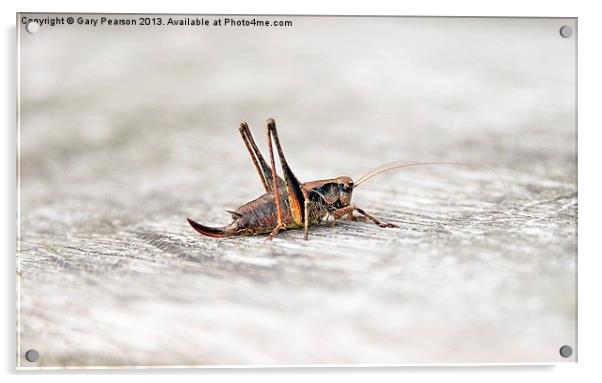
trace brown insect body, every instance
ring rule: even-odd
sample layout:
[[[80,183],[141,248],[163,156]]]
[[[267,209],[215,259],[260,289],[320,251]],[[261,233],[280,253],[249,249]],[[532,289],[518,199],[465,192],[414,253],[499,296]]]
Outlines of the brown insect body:
[[[354,185],[351,177],[341,176],[336,178],[300,183],[287,163],[279,141],[274,120],[267,120],[268,139],[271,167],[264,159],[254,141],[247,124],[241,123],[240,132],[265,189],[266,193],[256,199],[241,206],[231,213],[233,220],[229,225],[221,227],[211,227],[200,224],[189,218],[188,221],[195,230],[204,235],[212,237],[225,237],[245,235],[253,235],[270,233],[268,239],[272,239],[280,230],[301,228],[305,229],[306,240],[309,226],[319,224],[330,216],[335,220],[346,215],[349,219],[353,219],[353,212],[356,211],[382,227],[395,227],[395,225],[382,222],[350,203]],[[283,171],[284,180],[277,176],[272,145],[273,137]],[[274,188],[274,183],[279,186]]]
[[[245,235],[254,235],[270,233],[278,223],[278,218],[274,193],[268,192],[254,200],[244,204],[231,213],[233,221],[228,225],[217,228],[204,226],[190,219],[189,223],[202,234],[214,237],[223,237]],[[352,182],[350,177],[339,177],[332,179],[307,182],[300,185],[303,193],[309,196],[308,211],[309,225],[318,225],[328,218],[329,213],[349,205],[352,191]],[[281,193],[280,198],[284,224],[287,229],[296,229],[304,227],[303,222],[299,223],[294,221],[289,199],[286,193]],[[280,186],[282,191],[286,191],[285,186],[282,182]]]

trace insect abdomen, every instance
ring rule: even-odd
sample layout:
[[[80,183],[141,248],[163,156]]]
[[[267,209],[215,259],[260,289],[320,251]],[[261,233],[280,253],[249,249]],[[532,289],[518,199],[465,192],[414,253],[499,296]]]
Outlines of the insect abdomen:
[[[278,223],[277,211],[273,194],[267,193],[256,199],[241,206],[235,211],[240,217],[234,220],[226,229],[228,231],[235,231],[241,235],[251,235],[267,233],[271,232]],[[289,200],[284,193],[281,196],[281,206],[283,217],[283,222],[287,228],[298,228],[303,226],[294,222],[291,212]]]

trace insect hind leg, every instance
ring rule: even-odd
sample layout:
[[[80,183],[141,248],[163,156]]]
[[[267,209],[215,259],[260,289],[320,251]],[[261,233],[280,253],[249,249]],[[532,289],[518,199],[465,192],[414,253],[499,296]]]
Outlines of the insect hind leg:
[[[277,217],[277,224],[267,238],[267,240],[271,240],[282,230],[286,229],[284,222],[283,214],[280,197],[280,186],[277,175],[274,155],[272,141],[272,133],[268,125],[267,134],[267,138],[270,158],[272,179],[274,199],[276,207]]]
[[[303,225],[305,213],[305,197],[299,181],[292,171],[287,162],[278,136],[275,121],[270,118],[267,122],[268,137],[270,148],[270,155],[273,156],[273,151],[271,143],[273,138],[278,154],[283,172],[284,182],[285,182],[293,220],[296,224]]]
[[[240,125],[239,131],[250,155],[254,165],[257,171],[263,186],[267,193],[268,192],[272,191],[272,171],[257,146],[250,131],[248,124],[243,121]],[[277,177],[279,183],[283,183],[282,178]]]

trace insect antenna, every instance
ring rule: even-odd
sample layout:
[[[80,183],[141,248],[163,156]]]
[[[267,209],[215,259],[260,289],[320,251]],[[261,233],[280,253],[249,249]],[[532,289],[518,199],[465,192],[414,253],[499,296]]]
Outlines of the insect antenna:
[[[500,174],[493,168],[489,166],[480,164],[459,162],[405,162],[398,161],[394,162],[388,163],[369,171],[360,177],[354,184],[354,188],[366,181],[380,174],[398,169],[412,167],[430,165],[449,165],[456,166],[479,167],[490,171],[496,175],[503,185],[506,194],[508,190],[508,186]]]

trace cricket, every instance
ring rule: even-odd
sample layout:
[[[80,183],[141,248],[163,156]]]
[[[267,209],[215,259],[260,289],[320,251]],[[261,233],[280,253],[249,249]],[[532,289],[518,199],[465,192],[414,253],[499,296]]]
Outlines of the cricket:
[[[222,227],[211,227],[203,225],[190,218],[186,219],[196,231],[203,235],[216,238],[269,234],[265,240],[272,240],[280,231],[288,229],[304,229],[304,239],[308,240],[309,226],[319,225],[331,218],[331,225],[335,225],[337,220],[344,217],[351,221],[361,219],[370,221],[382,228],[394,228],[399,226],[392,223],[382,221],[351,203],[352,193],[360,184],[381,173],[401,168],[422,165],[475,165],[464,163],[440,162],[389,163],[368,172],[362,176],[355,183],[350,176],[340,176],[335,178],[305,182],[300,182],[291,169],[285,157],[278,135],[274,119],[267,119],[267,137],[270,165],[266,162],[255,142],[247,123],[242,121],[239,131],[250,155],[266,194],[244,204],[233,211],[227,210],[232,216],[232,223]],[[284,179],[277,175],[273,145],[275,144]],[[492,170],[497,174],[495,170],[483,165],[478,165]],[[356,217],[355,212],[361,215]]]

